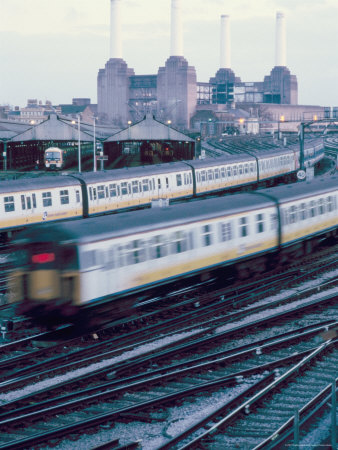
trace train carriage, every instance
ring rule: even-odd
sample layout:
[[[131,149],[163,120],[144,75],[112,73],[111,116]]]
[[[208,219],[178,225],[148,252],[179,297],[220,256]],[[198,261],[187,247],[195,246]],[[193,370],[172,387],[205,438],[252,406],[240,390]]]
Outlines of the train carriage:
[[[0,184],[0,209],[1,225],[2,231],[10,230],[13,231],[37,223],[73,218],[82,217],[82,198],[81,187],[79,181],[68,177],[45,177],[37,179],[35,178],[30,178],[18,180],[11,180]]]
[[[196,193],[197,195],[212,191],[222,190],[242,185],[246,185],[257,181],[257,166],[255,158],[247,155],[237,155],[235,156],[220,157],[212,160],[208,159],[188,162],[194,170],[196,182]]]
[[[82,174],[79,178],[85,183],[88,197],[88,216],[121,209],[136,208],[142,206],[150,205],[152,201],[162,198],[169,199],[175,199],[193,196],[193,179],[190,167],[183,163],[171,163],[158,165],[120,169],[112,171],[101,172],[99,177],[93,173]]]
[[[259,181],[268,180],[272,180],[277,177],[284,177],[286,179],[293,174],[299,169],[299,162],[297,154],[294,150],[290,149],[279,149],[275,150],[269,150],[261,153],[257,155],[258,167],[258,177]]]

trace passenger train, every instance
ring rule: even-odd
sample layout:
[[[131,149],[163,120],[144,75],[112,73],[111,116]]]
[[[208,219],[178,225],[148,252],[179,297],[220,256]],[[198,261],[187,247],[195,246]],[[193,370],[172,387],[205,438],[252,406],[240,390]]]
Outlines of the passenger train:
[[[20,313],[43,321],[70,322],[86,319],[88,311],[95,318],[92,308],[99,312],[108,310],[115,315],[126,314],[139,296],[154,288],[191,277],[204,278],[216,270],[224,274],[232,270],[241,277],[251,275],[288,258],[311,252],[314,246],[325,237],[337,238],[338,214],[338,176],[325,179],[293,184],[182,204],[118,214],[112,218],[107,216],[38,226],[21,232],[16,241],[17,264],[12,277],[13,281],[11,302],[18,302]]]
[[[168,199],[172,202],[180,199],[196,197],[229,190],[236,190],[245,186],[252,188],[258,185],[265,187],[278,181],[285,182],[296,178],[296,173],[299,168],[299,152],[292,149],[266,150],[256,155],[243,154],[189,161],[105,171],[32,178],[0,182],[0,237],[5,240],[12,232],[34,224],[59,220],[88,217],[122,210],[139,208],[149,206],[153,200]],[[315,147],[308,150],[312,163],[317,161],[324,154]]]
[[[68,146],[63,148],[55,147],[50,147],[45,150],[44,155],[44,165],[46,170],[62,170],[68,168],[77,163],[78,159],[78,146],[73,143],[73,146]],[[93,143],[82,143],[81,148],[81,154],[82,158],[87,158],[93,154]]]

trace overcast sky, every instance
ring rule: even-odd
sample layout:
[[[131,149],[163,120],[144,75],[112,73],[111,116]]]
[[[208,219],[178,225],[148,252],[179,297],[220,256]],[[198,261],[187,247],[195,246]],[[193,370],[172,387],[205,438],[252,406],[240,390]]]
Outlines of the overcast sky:
[[[262,81],[275,64],[275,17],[277,11],[284,11],[286,18],[287,42],[287,64],[292,74],[298,75],[299,103],[326,106],[338,106],[338,0],[182,0],[184,31],[184,54],[190,64],[196,67],[198,81],[209,81],[219,67],[220,14],[229,14],[231,23],[232,53],[232,68],[243,81]],[[109,32],[110,0],[0,0],[0,104],[25,106],[28,98],[36,98],[43,101],[50,100],[55,104],[70,103],[73,97],[90,97],[93,103],[97,102],[96,82],[98,69],[104,67],[109,55]],[[129,67],[134,68],[137,75],[157,73],[159,66],[163,66],[170,52],[170,0],[122,0],[123,36],[123,56]]]

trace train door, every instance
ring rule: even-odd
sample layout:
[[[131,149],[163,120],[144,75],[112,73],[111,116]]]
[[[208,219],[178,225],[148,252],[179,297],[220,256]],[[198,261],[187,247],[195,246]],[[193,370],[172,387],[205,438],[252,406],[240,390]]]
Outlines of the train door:
[[[157,194],[158,198],[164,198],[165,196],[165,190],[164,181],[161,177],[157,177],[156,184],[157,190]]]
[[[26,218],[25,219],[26,223],[31,223],[33,220],[36,207],[36,194],[32,193],[34,194],[21,194],[21,206],[22,216]]]

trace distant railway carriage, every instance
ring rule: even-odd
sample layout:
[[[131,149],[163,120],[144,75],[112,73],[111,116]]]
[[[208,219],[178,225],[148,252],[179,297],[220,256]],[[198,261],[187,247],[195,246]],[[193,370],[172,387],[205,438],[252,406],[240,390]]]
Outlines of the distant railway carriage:
[[[16,242],[20,257],[13,276],[12,301],[20,303],[20,312],[34,317],[51,318],[66,321],[76,320],[78,313],[95,307],[113,311],[113,315],[126,314],[139,293],[175,281],[187,278],[204,276],[215,270],[223,270],[228,267],[240,274],[257,272],[285,257],[311,251],[314,245],[326,236],[337,237],[338,215],[338,177],[328,179],[267,189],[249,193],[242,193],[219,199],[214,199],[156,209],[121,214],[114,217],[101,217],[38,227],[21,233]]]

